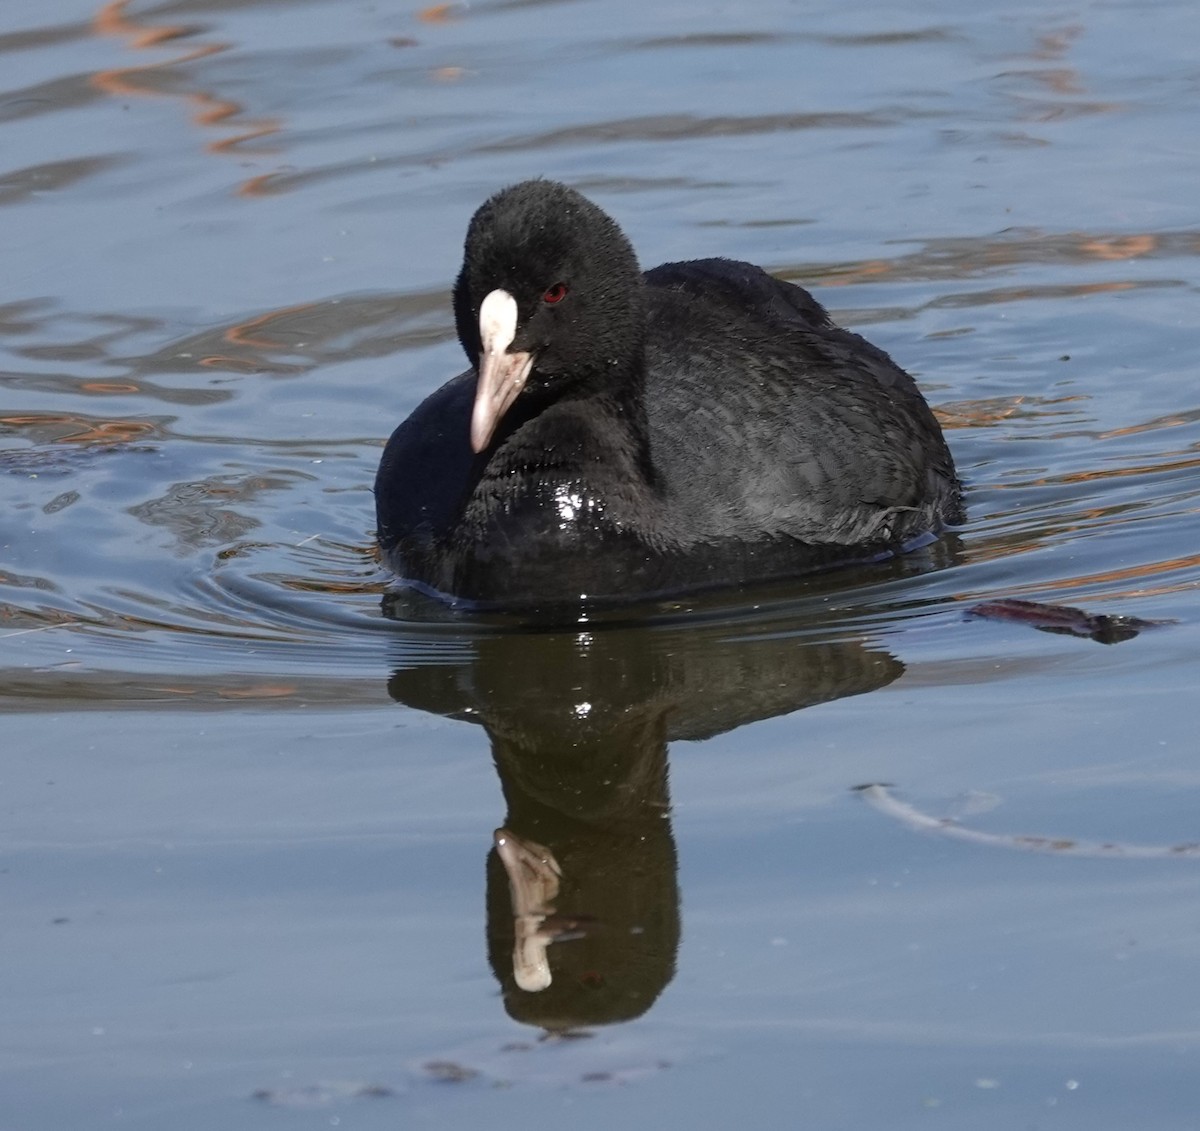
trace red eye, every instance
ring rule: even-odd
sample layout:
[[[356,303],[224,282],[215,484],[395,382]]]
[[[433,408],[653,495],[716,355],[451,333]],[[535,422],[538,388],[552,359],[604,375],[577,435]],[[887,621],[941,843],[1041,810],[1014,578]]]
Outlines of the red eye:
[[[560,282],[555,284],[546,290],[542,296],[544,304],[555,304],[563,300],[566,296],[568,292],[568,287],[564,284]]]

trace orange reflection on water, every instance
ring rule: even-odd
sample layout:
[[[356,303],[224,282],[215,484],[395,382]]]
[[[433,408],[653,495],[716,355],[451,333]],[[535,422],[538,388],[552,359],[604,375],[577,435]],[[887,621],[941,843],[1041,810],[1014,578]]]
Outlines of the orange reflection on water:
[[[1048,68],[1034,72],[1022,72],[1032,79],[1044,85],[1056,94],[1072,95],[1084,93],[1084,89],[1080,83],[1078,74],[1071,68]]]
[[[174,685],[151,688],[159,695],[179,695],[189,699],[201,696],[206,699],[287,699],[296,694],[296,688],[276,683],[260,683],[250,687],[224,687],[220,685],[201,687],[179,687]]]
[[[1060,592],[1096,589],[1102,592],[1105,600],[1122,600],[1171,594],[1200,588],[1200,583],[1191,575],[1200,565],[1200,554],[1193,554],[1127,567],[1115,568],[1071,577],[1054,579],[1055,600],[1061,600]],[[1045,580],[1005,587],[1005,596],[1013,596],[1043,593],[1046,588]],[[1009,547],[1007,553],[972,555],[974,560],[993,560],[1035,548],[1035,546]],[[988,593],[968,593],[957,594],[953,600],[972,603]],[[1111,584],[1131,581],[1144,583],[1117,590],[1108,589]],[[1177,581],[1155,580],[1181,571],[1185,571],[1185,577]]]
[[[1034,59],[1045,61],[1053,61],[1063,59],[1070,47],[1084,32],[1084,25],[1072,24],[1037,35],[1035,47],[1031,54]]]
[[[78,387],[82,392],[106,395],[119,394],[133,394],[141,391],[137,384],[131,382],[85,381]]]
[[[1194,572],[1200,565],[1200,552],[1166,559],[1110,568],[1073,576],[1053,578],[1054,601],[1062,603],[1061,591],[1102,590],[1106,598],[1131,598],[1172,593],[1200,588]],[[967,548],[966,557],[970,563],[993,562],[1040,550],[1056,540],[1081,532],[1092,521],[1103,518],[1119,508],[1097,507],[1074,515],[1073,520],[1023,535],[1010,534],[974,543]],[[1047,583],[1044,578],[1023,583],[1011,582],[1005,586],[1005,596],[1016,597],[1044,595]],[[954,600],[968,602],[989,596],[988,592],[966,591],[955,595]],[[1109,588],[1113,583],[1133,581],[1143,583],[1116,591]],[[1177,580],[1166,580],[1182,571],[1184,576]]]
[[[382,594],[388,591],[391,585],[391,578],[357,581],[334,581],[296,577],[277,578],[277,583],[289,590],[330,595],[363,595]],[[381,561],[381,555],[377,551],[374,555],[374,560]]]
[[[226,329],[223,334],[224,339],[230,343],[236,345],[262,349],[288,349],[288,343],[260,334],[261,329],[289,315],[313,309],[317,304],[313,303],[302,303],[273,310],[248,320],[239,323]]]
[[[293,686],[263,684],[253,686],[225,687],[217,689],[217,696],[228,699],[272,699],[289,697],[296,694],[297,689]]]
[[[170,80],[177,79],[179,66],[229,50],[231,45],[224,43],[197,44],[180,56],[161,62],[103,70],[91,75],[91,85],[114,97],[180,97],[192,107],[192,122],[207,129],[220,125],[244,113],[244,106],[235,100],[225,99],[205,91],[178,91],[170,88]],[[129,0],[110,0],[101,6],[91,22],[96,35],[123,39],[131,50],[140,51],[159,48],[168,43],[195,34],[198,29],[187,25],[146,26],[128,13]],[[241,131],[233,136],[209,142],[204,147],[208,153],[225,153],[248,142],[279,132],[282,123],[276,117],[241,122]]]
[[[1158,238],[1154,235],[1149,233],[1116,237],[1091,239],[1081,245],[1081,252],[1102,260],[1121,260],[1149,254],[1158,248]]]
[[[66,443],[106,443],[110,444],[128,442],[155,431],[157,426],[152,422],[120,419],[99,420],[68,414],[39,413],[24,415],[9,415],[0,417],[0,424],[16,428],[27,427],[48,428],[65,427],[70,430],[54,438],[51,442]]]
[[[1166,428],[1173,428],[1195,423],[1200,417],[1200,410],[1195,412],[1171,414],[1148,421],[1107,430],[1096,434],[1096,439],[1103,440],[1125,437]]]
[[[977,400],[945,403],[934,407],[934,413],[940,425],[945,429],[956,429],[980,427],[990,427],[1014,417],[1048,417],[1062,414],[1065,410],[1058,407],[1088,400],[1088,396],[1077,394],[1052,398],[1022,394],[999,398],[985,398]]]
[[[1200,456],[1182,459],[1166,460],[1152,463],[1064,473],[1031,480],[1025,486],[1043,486],[1054,484],[1089,482],[1190,470],[1200,468]]]
[[[283,190],[275,183],[281,174],[277,172],[264,173],[246,179],[238,186],[237,195],[251,197],[260,197],[272,195]]]
[[[417,14],[417,19],[422,22],[435,24],[450,22],[460,16],[464,9],[464,5],[460,3],[440,3],[421,9]]]
[[[1040,62],[1062,62],[1073,44],[1084,31],[1083,25],[1070,25],[1038,35],[1031,57]],[[1069,67],[1046,67],[1036,71],[1022,72],[1042,84],[1055,93],[1071,95],[1084,93],[1086,89],[1076,69]]]
[[[894,274],[897,270],[897,261],[874,259],[855,263],[851,263],[837,269],[837,274],[821,280],[823,286],[830,287],[853,285],[879,277]]]
[[[253,359],[233,357],[228,355],[214,354],[198,359],[197,364],[203,367],[229,371],[252,373],[260,371],[263,367]]]
[[[275,309],[237,323],[222,330],[220,338],[237,352],[209,354],[200,358],[196,364],[204,367],[245,372],[295,373],[299,367],[273,360],[266,355],[273,351],[294,352],[305,344],[296,339],[307,336],[307,329],[294,326],[285,327],[286,332],[270,334],[268,329],[294,316],[318,308],[318,303],[302,303]]]
[[[1055,582],[1056,586],[1071,589],[1114,582],[1149,579],[1183,570],[1193,572],[1200,564],[1200,554],[1190,554],[1162,561],[1122,568],[1117,568]],[[1193,578],[1169,584],[1161,583],[1149,586],[1140,585],[1112,595],[1118,597],[1140,597],[1181,591],[1200,587],[1200,583]]]
[[[1200,252],[1200,235],[1194,231],[1123,233],[1055,232],[1025,230],[978,238],[931,239],[919,250],[891,259],[880,258],[786,271],[785,277],[810,278],[825,287],[848,286],[885,277],[905,279],[964,278],[1001,269],[1035,264],[1084,264],[1096,261],[1112,262],[1149,257],[1191,257]],[[1073,286],[1067,294],[1094,293],[1130,289],[1138,284],[1131,281],[1118,280]],[[1013,289],[1012,295],[1065,292],[1041,285],[1029,290]]]
[[[1037,36],[1032,50],[1026,56],[1039,64],[1059,64],[1005,72],[1006,75],[1026,80],[1046,91],[1052,100],[1018,94],[1015,99],[1026,108],[1020,117],[1034,121],[1049,121],[1064,117],[1113,112],[1122,108],[1120,102],[1082,101],[1077,97],[1087,92],[1087,87],[1078,69],[1065,62],[1073,43],[1086,31],[1084,25],[1076,24],[1048,31]]]

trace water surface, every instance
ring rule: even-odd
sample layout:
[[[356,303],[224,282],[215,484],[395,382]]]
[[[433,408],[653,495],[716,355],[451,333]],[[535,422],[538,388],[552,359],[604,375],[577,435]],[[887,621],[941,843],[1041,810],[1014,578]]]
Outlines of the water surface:
[[[319,0],[142,3],[10,0],[0,20],[0,216],[7,250],[0,310],[0,729],[0,881],[6,909],[0,993],[0,1127],[518,1126],[562,1116],[577,1126],[646,1125],[662,1109],[702,1127],[744,1120],[880,1127],[1192,1127],[1200,1032],[1198,860],[1172,849],[1200,839],[1193,698],[1200,671],[1200,405],[1195,390],[1200,224],[1195,205],[1196,11],[1181,1],[1017,4],[995,12],[957,0],[856,6],[504,2],[428,7]],[[567,180],[617,216],[647,264],[703,254],[746,258],[806,287],[917,375],[944,423],[968,488],[969,523],[908,559],[771,589],[669,603],[554,632],[390,602],[372,550],[372,479],[384,437],[420,399],[463,366],[448,305],[466,219],[488,193],[532,174]],[[1005,597],[1170,623],[1112,644],[964,612]],[[553,907],[516,922],[495,828],[558,865]],[[921,812],[987,834],[974,843],[914,829],[854,791],[873,781]],[[512,956],[522,937],[550,982],[522,989]]]

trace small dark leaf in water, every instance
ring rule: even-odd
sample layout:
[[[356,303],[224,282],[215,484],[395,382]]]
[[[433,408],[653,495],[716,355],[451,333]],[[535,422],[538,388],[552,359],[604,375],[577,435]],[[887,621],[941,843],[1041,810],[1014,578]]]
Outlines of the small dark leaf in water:
[[[452,1061],[432,1061],[427,1063],[422,1067],[435,1080],[451,1083],[461,1083],[477,1078],[480,1073],[476,1070]]]
[[[79,500],[80,496],[79,492],[72,490],[60,494],[42,507],[43,513],[50,515],[62,510]]]
[[[252,1093],[252,1098],[275,1106],[301,1110],[329,1107],[339,1102],[364,1098],[386,1098],[396,1095],[392,1088],[379,1084],[355,1081],[328,1081],[310,1085],[279,1088],[261,1088]]]
[[[1094,615],[1077,608],[1017,599],[1001,599],[974,605],[966,611],[968,616],[1025,623],[1041,631],[1087,638],[1106,644],[1114,644],[1136,637],[1141,631],[1172,623],[1164,620],[1149,620],[1128,616],[1101,614]]]

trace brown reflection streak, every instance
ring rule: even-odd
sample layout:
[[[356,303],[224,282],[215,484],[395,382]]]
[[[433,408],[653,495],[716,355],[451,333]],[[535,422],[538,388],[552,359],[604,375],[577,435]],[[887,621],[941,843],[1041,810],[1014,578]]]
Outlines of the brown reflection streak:
[[[1149,562],[1139,565],[1128,565],[1122,569],[1106,569],[1097,574],[1085,574],[1076,578],[1064,578],[1038,587],[1053,592],[1063,590],[1078,590],[1084,586],[1105,585],[1113,581],[1132,581],[1144,578],[1156,578],[1161,574],[1173,574],[1181,570],[1193,570],[1200,565],[1200,553],[1187,553],[1181,557],[1168,558],[1165,562]],[[1196,581],[1179,581],[1172,585],[1139,586],[1119,593],[1104,594],[1118,599],[1129,597],[1150,597],[1162,593],[1172,593],[1196,588]]]
[[[128,442],[156,429],[155,425],[149,422],[118,419],[96,421],[67,414],[39,414],[35,415],[13,415],[0,417],[0,423],[16,427],[30,426],[65,425],[74,426],[78,430],[56,438],[55,443],[89,443],[93,442],[114,443]]]
[[[1054,234],[1031,232],[1021,238],[991,241],[964,241],[960,247],[951,246],[954,241],[930,240],[922,251],[890,260],[876,259],[832,265],[821,273],[820,282],[827,287],[854,285],[884,276],[925,277],[947,274],[954,276],[961,274],[964,267],[974,272],[1001,267],[1015,267],[1034,262],[1059,262],[1076,263],[1094,260],[1113,262],[1160,254],[1180,254],[1179,239],[1165,241],[1159,233],[1137,233],[1118,235],[1079,233]],[[1081,285],[1077,293],[1095,293],[1128,289],[1134,285],[1125,280]]]
[[[140,385],[130,382],[85,381],[80,386],[81,391],[89,393],[104,394],[131,394],[141,392]]]
[[[258,330],[269,325],[274,321],[289,315],[313,309],[317,304],[313,303],[303,303],[274,310],[237,324],[224,331],[223,338],[231,344],[263,349],[286,349],[288,344],[271,338],[255,335]]]
[[[1032,54],[1033,58],[1045,61],[1056,61],[1062,59],[1073,43],[1083,33],[1084,29],[1083,25],[1074,24],[1052,31],[1044,33],[1037,38],[1036,46]]]
[[[451,22],[462,14],[464,5],[457,3],[441,3],[421,9],[417,14],[417,18],[420,22],[435,24]]]
[[[290,697],[296,694],[297,688],[293,686],[271,685],[260,685],[248,687],[234,688],[225,687],[205,688],[180,686],[165,686],[146,688],[158,694],[164,696],[194,697],[201,694],[227,700],[254,699],[274,699]]]
[[[1151,475],[1200,468],[1200,457],[1124,466],[1116,468],[1088,470],[1038,478],[1028,482],[1023,486],[1044,486],[1117,479],[1145,475]]]
[[[1172,415],[1145,422],[1107,430],[1096,434],[1096,439],[1103,440],[1125,437],[1167,428],[1183,426],[1195,422],[1186,415]]]
[[[1068,115],[1107,113],[1121,109],[1121,104],[1112,102],[1091,102],[1072,100],[1087,93],[1087,87],[1076,68],[1064,64],[1065,57],[1074,43],[1085,31],[1084,25],[1070,25],[1039,35],[1029,57],[1037,63],[1059,64],[1055,66],[1040,66],[1035,69],[1006,72],[1013,76],[1029,80],[1063,100],[1051,102],[1036,102],[1025,116],[1036,121],[1049,121]]]
[[[1022,394],[1004,398],[990,398],[971,401],[946,403],[935,407],[934,413],[940,425],[945,429],[954,429],[978,427],[990,427],[1013,417],[1046,417],[1062,414],[1051,410],[1061,405],[1087,401],[1088,397],[1081,395],[1073,395],[1054,398],[1035,397]]]
[[[1074,41],[1085,31],[1082,25],[1072,25],[1039,35],[1030,57],[1039,62],[1062,62]],[[1012,72],[1037,81],[1055,94],[1076,95],[1086,93],[1086,88],[1075,68],[1060,66],[1043,68],[1033,71]]]
[[[0,638],[42,631],[48,629],[74,626],[82,623],[77,615],[65,611],[45,608],[31,609],[19,609],[14,606],[5,604],[0,606],[0,628],[6,629]],[[16,623],[23,624],[32,621],[39,624],[40,628],[23,628],[12,631],[7,631],[9,625]],[[14,575],[0,572],[0,578],[11,585]]]
[[[277,171],[248,178],[239,185],[237,192],[238,196],[259,197],[273,195],[283,190],[276,183],[280,175]]]
[[[278,578],[278,583],[284,588],[295,591],[333,595],[345,595],[384,594],[392,583],[390,579],[383,579],[368,581],[335,582],[302,578]]]
[[[230,639],[252,646],[254,642],[281,641],[289,638],[277,632],[265,631],[250,622],[226,616],[217,624],[194,625],[182,620],[173,621],[130,614],[120,614],[93,607],[85,614],[42,608],[17,609],[12,606],[0,605],[0,628],[6,628],[8,624],[33,622],[41,627],[35,629],[23,628],[3,635],[10,635],[49,628],[94,628],[135,632],[160,631],[205,638]],[[259,698],[268,701],[293,696],[297,690],[293,685],[264,684],[234,687],[221,683],[213,684],[198,677],[197,683],[204,683],[206,693],[221,699]],[[197,693],[184,687],[164,686],[153,689],[174,695],[191,695]]]
[[[1081,251],[1102,260],[1122,260],[1149,254],[1158,248],[1158,240],[1154,234],[1139,234],[1122,237],[1102,238],[1090,240],[1081,245]]]
[[[157,80],[171,69],[229,50],[231,45],[224,43],[200,44],[176,58],[159,63],[109,69],[97,72],[91,78],[92,86],[114,97],[180,97],[193,108],[192,122],[206,129],[220,125],[244,113],[245,107],[235,100],[225,99],[204,91],[176,91],[163,88]],[[97,35],[123,39],[131,50],[138,51],[158,48],[171,41],[195,34],[197,29],[185,25],[143,26],[127,13],[129,0],[108,0],[93,17],[92,26]],[[244,122],[241,132],[234,136],[207,143],[204,148],[209,153],[225,153],[248,142],[279,132],[282,123],[276,117]],[[259,195],[256,191],[243,192],[243,186],[238,189],[238,195]]]
[[[218,369],[228,371],[237,371],[249,373],[254,373],[260,371],[262,367],[254,360],[223,355],[208,355],[198,360],[197,364],[202,367]]]
[[[294,315],[318,309],[319,303],[302,303],[272,310],[228,327],[221,332],[222,340],[236,349],[253,351],[250,356],[218,353],[208,354],[198,359],[197,364],[202,367],[253,373],[266,371],[277,372],[295,371],[279,363],[268,361],[263,355],[268,352],[277,350],[288,351],[292,348],[288,341],[262,332],[274,323]],[[293,329],[292,336],[297,336]]]
[[[1077,73],[1073,70],[1068,68],[1048,68],[1031,76],[1045,85],[1055,93],[1069,95],[1084,93],[1084,88],[1079,81]]]
[[[217,688],[217,694],[223,698],[234,699],[248,699],[281,698],[293,696],[296,692],[296,688],[292,686],[270,685],[261,685],[245,688]]]
[[[1054,591],[1088,589],[1113,583],[1153,578],[1182,571],[1194,571],[1200,564],[1200,554],[1193,554],[1171,559],[1054,580]],[[1200,588],[1200,584],[1193,577],[1179,582],[1142,585],[1119,591],[1102,590],[1105,599],[1119,600],[1162,595]],[[970,555],[973,560],[994,560],[1015,555],[1037,547],[1025,546],[996,548],[999,552]],[[1045,589],[1045,581],[1007,586],[1004,592],[1008,595],[1035,593]],[[981,595],[965,593],[954,596],[956,601],[976,601]]]

